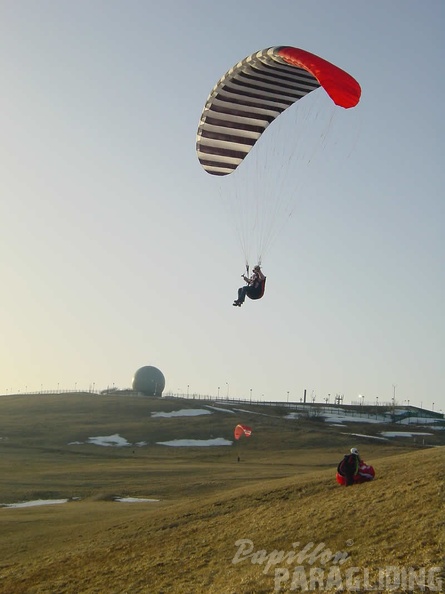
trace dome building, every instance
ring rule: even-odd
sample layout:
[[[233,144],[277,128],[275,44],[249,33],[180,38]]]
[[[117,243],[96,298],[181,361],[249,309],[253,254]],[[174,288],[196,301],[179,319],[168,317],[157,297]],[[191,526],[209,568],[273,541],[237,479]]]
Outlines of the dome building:
[[[165,378],[162,372],[158,368],[151,366],[144,366],[137,370],[133,377],[132,386],[133,390],[147,396],[161,397],[165,386]]]

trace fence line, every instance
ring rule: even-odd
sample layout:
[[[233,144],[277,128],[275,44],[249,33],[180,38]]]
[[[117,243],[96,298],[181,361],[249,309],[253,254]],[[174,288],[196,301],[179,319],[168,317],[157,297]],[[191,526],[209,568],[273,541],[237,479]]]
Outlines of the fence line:
[[[317,403],[313,399],[309,402],[280,401],[258,400],[259,399],[224,396],[201,395],[196,393],[189,394],[166,392],[163,398],[195,400],[215,403],[233,405],[245,405],[282,407],[292,410],[299,410],[308,412],[312,416],[327,416],[333,413],[337,416],[344,417],[357,417],[376,418],[386,416],[392,416],[395,422],[403,418],[432,416],[444,419],[445,415],[439,412],[413,406],[406,406],[395,401],[383,402],[372,404],[365,404],[361,402],[354,402],[350,404],[336,403]],[[87,389],[67,389],[8,392],[0,396],[48,395],[77,394],[89,394],[98,396],[125,395],[137,394],[129,388],[125,389],[110,388],[99,391],[91,387]]]

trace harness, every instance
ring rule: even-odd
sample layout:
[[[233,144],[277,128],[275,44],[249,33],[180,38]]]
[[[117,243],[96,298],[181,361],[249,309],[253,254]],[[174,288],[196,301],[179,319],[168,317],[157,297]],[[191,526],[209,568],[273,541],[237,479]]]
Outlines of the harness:
[[[256,286],[249,286],[246,293],[249,298],[253,300],[256,300],[262,298],[264,294],[265,290],[266,277],[262,280],[258,282],[260,283]]]

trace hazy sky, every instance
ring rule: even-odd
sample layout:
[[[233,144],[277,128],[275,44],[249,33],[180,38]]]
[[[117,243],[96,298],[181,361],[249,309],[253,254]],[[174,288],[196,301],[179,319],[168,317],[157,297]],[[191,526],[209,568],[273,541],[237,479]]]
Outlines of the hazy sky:
[[[229,0],[220,4],[202,0],[153,2],[148,0],[0,0],[1,141],[0,148],[0,254],[1,294],[0,393],[46,389],[129,387],[135,370],[144,365],[160,367],[166,378],[166,391],[237,396],[276,400],[300,400],[305,389],[319,400],[342,393],[347,404],[363,394],[365,402],[389,401],[396,390],[396,401],[445,410],[444,221],[444,51],[445,5],[441,0],[315,1],[284,0],[276,5],[260,0]],[[198,120],[210,89],[233,64],[255,51],[274,45],[292,45],[316,53],[351,73],[362,85],[362,100],[355,110],[342,110],[331,146],[319,151],[296,195],[295,209],[263,261],[268,287],[263,300],[232,308],[245,263],[225,206],[221,180],[207,174],[196,159],[195,144]],[[253,173],[246,165],[240,199]],[[297,123],[287,136],[299,137]],[[287,174],[299,177],[298,163]],[[274,180],[273,162],[268,173]]]

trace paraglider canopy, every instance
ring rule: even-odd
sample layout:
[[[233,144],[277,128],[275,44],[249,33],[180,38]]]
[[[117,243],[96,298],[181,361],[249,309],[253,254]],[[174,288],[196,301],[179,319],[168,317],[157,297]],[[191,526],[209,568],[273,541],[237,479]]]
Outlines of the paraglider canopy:
[[[346,109],[357,106],[362,92],[359,83],[348,73],[324,59],[312,53],[294,47],[278,46],[261,50],[249,56],[234,66],[220,79],[211,92],[204,107],[198,128],[196,146],[199,161],[204,169],[212,175],[223,176],[232,173],[245,158],[267,127],[285,110],[307,94],[321,86],[336,105]]]
[[[250,437],[252,433],[252,429],[245,425],[239,424],[235,427],[234,432],[234,436],[236,440],[239,440],[243,435],[246,437]]]
[[[268,250],[292,214],[304,180],[303,167],[316,163],[315,156],[318,151],[325,150],[327,134],[333,127],[331,109],[335,112],[350,111],[360,102],[361,86],[350,74],[323,58],[302,49],[282,45],[259,50],[233,65],[218,81],[210,92],[202,110],[196,136],[196,151],[199,162],[205,172],[215,179],[212,183],[220,192],[234,225],[247,267],[256,255],[256,262],[262,262]],[[290,124],[292,115],[298,123]],[[318,114],[319,100],[323,106]],[[305,117],[305,105],[310,115]],[[296,104],[299,108],[289,109]]]

